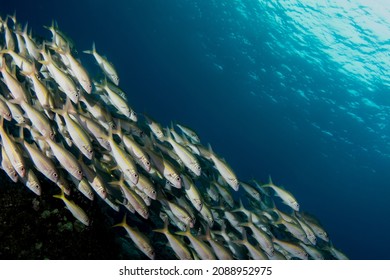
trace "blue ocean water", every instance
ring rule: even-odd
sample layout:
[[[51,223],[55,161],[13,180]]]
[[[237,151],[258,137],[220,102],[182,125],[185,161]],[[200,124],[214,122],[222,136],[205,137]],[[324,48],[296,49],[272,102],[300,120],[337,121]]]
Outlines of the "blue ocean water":
[[[186,125],[197,131],[203,143],[210,143],[215,151],[227,160],[241,180],[257,179],[264,182],[271,176],[276,184],[285,186],[298,200],[302,209],[315,215],[323,224],[335,246],[352,259],[390,259],[390,244],[387,239],[389,229],[390,163],[389,133],[390,105],[390,9],[385,0],[336,1],[315,0],[287,1],[243,0],[177,0],[65,1],[19,1],[15,2],[0,0],[1,15],[16,13],[20,23],[28,22],[34,34],[49,37],[51,33],[42,27],[55,19],[61,29],[73,39],[82,62],[93,69],[93,59],[80,51],[91,48],[94,41],[99,52],[107,56],[116,67],[120,76],[120,86],[127,92],[130,103],[137,112],[146,113],[166,126],[173,120]]]

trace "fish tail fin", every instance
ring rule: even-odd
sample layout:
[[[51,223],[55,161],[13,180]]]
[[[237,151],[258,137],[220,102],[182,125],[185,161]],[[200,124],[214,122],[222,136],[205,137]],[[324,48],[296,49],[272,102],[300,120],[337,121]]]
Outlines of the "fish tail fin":
[[[24,106],[25,106],[27,102],[22,98],[24,97],[19,96],[19,97],[11,99],[8,99],[8,103],[9,102],[13,104],[16,104],[21,106],[24,111]]]
[[[126,220],[127,216],[127,214],[125,213],[123,218],[121,222],[112,226],[113,227],[126,227],[124,226],[128,225]]]
[[[48,141],[46,140],[50,139],[49,135],[45,136],[37,134],[37,135],[34,136],[34,141],[37,140]],[[34,130],[36,133],[36,129],[32,128],[32,127],[27,125],[26,127],[31,131],[32,130]]]
[[[239,207],[235,209],[231,210],[231,212],[238,212],[244,210],[245,210],[245,208],[242,202],[242,200],[243,199],[239,198]]]
[[[38,48],[39,53],[43,54],[46,50],[46,47],[47,43],[48,42],[44,41],[41,46],[42,47]],[[39,60],[38,62],[40,62]]]
[[[112,132],[120,137],[121,140],[123,137],[123,133],[121,124],[121,120],[119,119],[117,119],[117,121],[116,128],[112,130]]]
[[[186,226],[186,230],[184,231],[179,232],[175,232],[175,234],[183,236],[188,236],[186,237],[191,236],[192,236],[192,234],[190,230],[190,227],[188,226]]]
[[[175,126],[176,122],[175,121],[171,121],[170,126],[170,131],[175,131]]]
[[[149,137],[152,143],[151,142],[151,146],[154,146],[153,142],[154,143],[156,143],[156,137],[155,136],[151,131]]]
[[[93,54],[91,50],[84,50],[83,53],[89,54]]]
[[[87,101],[84,95],[80,95],[79,100],[80,101],[84,103],[87,102]],[[80,106],[80,103],[79,104]]]
[[[241,240],[239,239],[230,241],[233,243],[243,245],[248,242],[246,231],[243,227],[242,230],[242,238]]]
[[[145,114],[147,113],[143,113],[143,117],[145,118],[147,124],[151,124],[152,122],[151,118],[147,115]]]
[[[53,42],[47,46],[49,47],[49,48],[62,55],[64,55],[66,52],[60,47],[54,44],[56,43]]]
[[[41,64],[46,66],[50,64],[50,61],[41,60],[37,61]]]
[[[32,129],[30,125],[26,123],[17,123],[14,125],[24,129],[25,127],[27,130],[31,130]],[[21,131],[20,132],[21,134]]]
[[[169,233],[168,232],[166,228],[165,227],[163,228],[151,230],[154,232],[165,234]]]
[[[106,76],[105,75],[103,82],[102,83],[103,87],[108,87],[108,81]]]
[[[92,45],[92,49],[90,50],[88,50],[82,51],[87,54],[92,54],[96,53],[96,49],[95,42],[93,42]]]
[[[125,187],[125,185],[124,176],[122,172],[120,178],[118,181],[116,181],[108,182],[109,185],[115,187],[119,188],[124,187]]]
[[[51,32],[55,32],[55,23],[54,19],[52,19],[51,26],[44,26],[46,25],[42,26],[46,29],[50,30]]]
[[[13,22],[14,26],[16,23],[16,11],[13,11],[15,12],[11,15],[7,15],[7,18],[10,18]]]
[[[163,133],[163,136],[160,138],[158,139],[163,142],[165,141],[166,142],[174,141],[171,134],[170,130],[168,127],[162,130],[166,133]]]
[[[272,186],[273,184],[272,178],[270,174],[269,176],[269,180],[268,185]]]
[[[51,31],[52,30],[52,26],[49,26],[43,25],[44,28]],[[53,25],[53,20],[52,23]]]
[[[17,124],[15,125],[19,126],[19,136],[17,139],[15,136],[15,141],[21,144],[24,142],[24,132],[25,124]]]
[[[159,229],[155,229],[152,231],[165,234],[169,234],[168,226],[169,222],[168,218],[164,213],[164,215],[163,217],[161,212],[160,216],[161,218],[164,222],[164,227]]]
[[[251,182],[253,182],[255,188],[256,188],[263,193],[267,191],[263,190],[263,187],[261,183],[254,179],[252,179]]]
[[[8,15],[4,18],[6,19],[2,21],[4,27],[7,28],[8,28],[8,21],[9,15]]]
[[[65,200],[66,199],[64,191],[61,189],[61,194],[57,195],[53,195],[54,198],[59,198],[57,199]]]
[[[278,217],[276,220],[275,222],[274,220],[274,224],[278,227],[281,225],[284,225],[284,220],[280,214],[281,213],[277,213]]]
[[[244,205],[241,198],[239,200],[240,209],[245,209]]]
[[[249,213],[248,219],[248,223],[253,224],[253,217],[252,213]]]
[[[52,111],[58,115],[63,115],[68,113],[70,104],[70,100],[68,96],[66,99],[66,101],[62,109],[52,109]]]
[[[28,34],[28,22],[26,22],[25,26],[22,32],[23,37],[24,36],[27,36]]]
[[[102,81],[99,82],[95,81],[93,83],[96,89],[97,93],[101,94],[98,92],[104,91],[104,85]]]
[[[163,189],[159,189],[158,191],[157,189],[157,195],[156,199],[160,201],[164,206],[168,207],[167,197],[166,196]]]
[[[240,245],[242,245],[246,242],[244,240],[240,240],[239,239],[235,240],[227,241],[229,242]]]
[[[238,226],[243,227],[250,227],[251,223],[248,221],[249,222],[239,223]]]
[[[208,154],[205,155],[205,158],[209,160],[211,160],[214,154],[214,152],[209,142],[207,145],[207,148]]]

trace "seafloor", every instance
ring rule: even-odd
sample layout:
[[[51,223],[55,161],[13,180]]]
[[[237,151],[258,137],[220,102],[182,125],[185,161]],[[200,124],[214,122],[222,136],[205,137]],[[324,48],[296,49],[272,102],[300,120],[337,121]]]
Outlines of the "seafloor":
[[[60,194],[60,189],[43,178],[42,182],[42,196],[37,196],[20,183],[14,184],[4,173],[0,173],[0,259],[12,259],[16,260],[25,259],[29,260],[56,259],[143,259],[148,258],[135,249],[131,241],[126,237],[124,228],[113,228],[112,225],[121,221],[123,214],[117,214],[114,221],[112,217],[112,210],[96,197],[94,201],[88,201],[77,191],[73,191],[71,198],[86,210],[92,222],[88,228],[73,217],[71,213],[65,208],[62,201],[53,197],[54,194]],[[166,242],[158,242],[156,248],[156,258],[163,259],[173,258],[170,251],[165,245]]]

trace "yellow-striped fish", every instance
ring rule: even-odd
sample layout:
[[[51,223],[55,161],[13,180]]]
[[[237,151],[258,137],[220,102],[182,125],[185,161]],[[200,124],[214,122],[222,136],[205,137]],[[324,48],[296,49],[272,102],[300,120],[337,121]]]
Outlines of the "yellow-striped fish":
[[[67,209],[71,212],[74,217],[85,225],[88,226],[89,226],[90,221],[89,218],[83,209],[76,204],[72,201],[67,199],[65,196],[64,192],[60,192],[62,193],[59,195],[54,195],[53,197],[61,199],[65,204]]]
[[[116,85],[120,84],[119,83],[119,78],[117,73],[115,69],[111,63],[105,58],[99,54],[98,54],[96,50],[95,44],[93,41],[92,50],[83,51],[85,52],[83,53],[91,54],[93,55],[97,62],[100,67],[108,78]]]
[[[277,195],[278,196],[282,199],[283,203],[284,203],[296,211],[299,211],[299,207],[300,207],[297,201],[293,195],[289,192],[286,190],[282,189],[282,188],[275,185],[272,181],[271,177],[269,177],[269,183],[261,186],[264,187],[268,187],[272,188]]]
[[[16,183],[17,182],[19,177],[16,171],[12,165],[4,149],[4,146],[2,146],[1,151],[1,167],[6,173],[12,181]]]
[[[206,244],[201,240],[192,234],[190,230],[190,227],[187,227],[186,231],[182,232],[176,232],[176,234],[184,236],[186,236],[189,240],[192,246],[200,258],[200,259],[205,260],[213,260],[217,259],[212,249]]]
[[[134,228],[129,226],[126,221],[126,215],[125,215],[121,223],[115,225],[112,227],[123,227],[126,231],[138,249],[151,259],[155,259],[155,252],[153,248],[149,239],[135,227]]]
[[[160,229],[155,229],[152,231],[161,233],[165,235],[171,247],[175,253],[178,258],[182,260],[192,260],[191,252],[190,251],[184,242],[182,241],[177,237],[169,232],[168,226],[169,222],[167,217],[165,215],[163,219],[164,223],[164,228]]]
[[[19,148],[13,139],[10,138],[10,137],[4,129],[4,120],[2,116],[0,116],[0,129],[1,141],[5,151],[12,165],[18,174],[19,176],[23,178],[26,174],[26,167],[24,159]]]
[[[212,150],[210,144],[209,146],[209,152],[210,158],[213,162],[215,167],[218,171],[222,177],[228,184],[230,186],[234,189],[232,190],[238,191],[239,186],[239,182],[237,178],[237,177],[233,171],[228,165],[228,164],[218,157]]]

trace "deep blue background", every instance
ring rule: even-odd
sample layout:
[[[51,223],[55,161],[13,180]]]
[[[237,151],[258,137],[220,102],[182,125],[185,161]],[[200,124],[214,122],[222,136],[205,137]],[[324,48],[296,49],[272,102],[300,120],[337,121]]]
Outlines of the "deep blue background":
[[[349,103],[354,98],[345,93],[350,89],[372,96],[359,81],[338,71],[338,66],[324,54],[318,67],[280,47],[281,42],[286,46],[281,30],[287,27],[276,21],[258,1],[244,1],[247,10],[237,10],[237,1],[124,0],[118,1],[38,1],[0,1],[1,16],[16,11],[18,20],[23,23],[28,22],[34,33],[50,39],[50,32],[42,27],[55,19],[61,29],[73,39],[82,61],[93,74],[97,69],[92,58],[80,51],[90,48],[94,40],[98,52],[107,56],[116,67],[120,77],[120,86],[127,92],[130,103],[137,112],[148,114],[166,126],[173,120],[196,129],[204,144],[211,143],[214,150],[228,161],[241,180],[257,179],[264,182],[271,174],[275,183],[283,185],[295,195],[303,209],[318,217],[328,232],[334,245],[353,259],[390,259],[389,228],[390,160],[380,152],[389,148],[380,136],[365,133],[367,126],[375,126],[376,121],[369,110],[352,112],[372,122],[358,123],[347,114],[335,108]],[[388,106],[389,100],[378,94],[375,102]],[[386,89],[378,81],[374,92],[383,93]],[[297,94],[298,89],[310,94],[310,101]],[[307,48],[313,46],[314,42],[307,42]],[[280,17],[285,16],[280,9]]]

